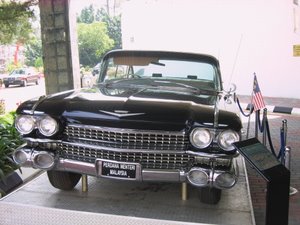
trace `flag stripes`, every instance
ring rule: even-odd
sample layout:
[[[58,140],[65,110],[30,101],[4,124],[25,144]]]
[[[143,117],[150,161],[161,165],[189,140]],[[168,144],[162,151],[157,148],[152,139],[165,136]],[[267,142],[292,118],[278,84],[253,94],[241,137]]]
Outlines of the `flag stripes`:
[[[256,74],[254,74],[253,92],[252,101],[252,103],[254,107],[254,111],[257,111],[261,109],[265,108],[265,104],[263,98],[263,97],[260,90],[257,79]]]

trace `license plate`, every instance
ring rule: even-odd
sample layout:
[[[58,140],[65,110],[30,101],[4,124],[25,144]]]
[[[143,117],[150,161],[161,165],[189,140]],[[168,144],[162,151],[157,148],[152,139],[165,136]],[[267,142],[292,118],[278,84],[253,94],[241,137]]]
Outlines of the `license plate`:
[[[100,161],[100,176],[115,178],[128,179],[137,179],[137,170],[138,164],[129,163],[125,162],[105,161]]]

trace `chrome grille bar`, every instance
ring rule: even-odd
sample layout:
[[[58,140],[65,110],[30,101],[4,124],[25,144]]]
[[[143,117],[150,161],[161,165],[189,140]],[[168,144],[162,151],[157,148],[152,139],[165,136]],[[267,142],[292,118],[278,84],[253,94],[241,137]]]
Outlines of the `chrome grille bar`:
[[[190,160],[194,159],[194,157],[184,153],[162,153],[140,152],[120,152],[112,151],[104,149],[94,148],[90,146],[76,145],[65,143],[58,143],[58,149],[60,153],[63,158],[76,160],[81,161],[94,163],[96,159],[103,159],[119,161],[124,162],[129,162],[140,163],[144,168],[159,169],[180,169],[186,167]]]
[[[186,150],[189,142],[187,135],[183,132],[174,132],[152,131],[139,130],[127,129],[122,129],[102,127],[91,126],[73,125],[68,125],[64,132],[66,136],[74,141],[79,142],[86,143],[97,142],[102,144],[107,147],[111,147],[127,149],[138,149],[161,150]]]

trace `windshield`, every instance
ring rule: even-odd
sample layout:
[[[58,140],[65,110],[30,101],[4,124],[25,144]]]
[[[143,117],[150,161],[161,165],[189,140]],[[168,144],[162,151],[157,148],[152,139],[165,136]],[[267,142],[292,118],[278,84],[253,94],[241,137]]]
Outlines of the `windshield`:
[[[13,70],[10,74],[10,75],[14,75],[19,74],[20,75],[21,74],[25,74],[25,70],[23,69],[17,69]]]
[[[149,56],[116,56],[107,59],[102,71],[100,81],[126,80],[133,79],[147,79],[165,81],[176,82],[176,84],[180,83],[186,85],[208,90],[214,90],[218,91],[221,87],[217,71],[214,65],[206,62],[198,61],[194,61],[175,58],[162,58]]]

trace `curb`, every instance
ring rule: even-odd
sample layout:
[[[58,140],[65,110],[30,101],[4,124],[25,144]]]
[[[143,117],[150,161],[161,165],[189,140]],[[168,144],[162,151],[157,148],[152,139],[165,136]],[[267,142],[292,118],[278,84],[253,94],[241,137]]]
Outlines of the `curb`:
[[[24,184],[33,179],[39,175],[44,172],[44,171],[37,169],[30,168],[26,167],[21,167],[21,172],[18,170],[16,170],[16,171],[20,177],[22,179],[23,183]]]
[[[278,106],[266,105],[266,108],[268,112],[275,113],[279,113],[293,115],[300,115],[300,108],[286,107]],[[251,104],[241,103],[241,107],[247,110],[249,110],[251,106]]]

